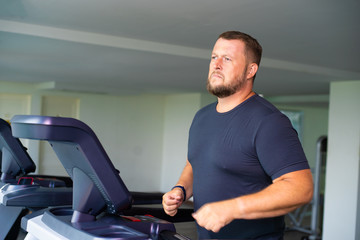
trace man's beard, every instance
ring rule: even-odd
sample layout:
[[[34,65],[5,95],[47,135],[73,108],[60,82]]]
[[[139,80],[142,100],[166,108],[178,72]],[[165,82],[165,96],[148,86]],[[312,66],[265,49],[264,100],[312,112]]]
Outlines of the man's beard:
[[[211,74],[207,82],[207,91],[219,98],[224,98],[232,95],[240,90],[243,86],[246,80],[246,71],[244,71],[242,75],[238,77],[228,84],[226,86],[225,84],[216,86],[212,86],[210,82]]]

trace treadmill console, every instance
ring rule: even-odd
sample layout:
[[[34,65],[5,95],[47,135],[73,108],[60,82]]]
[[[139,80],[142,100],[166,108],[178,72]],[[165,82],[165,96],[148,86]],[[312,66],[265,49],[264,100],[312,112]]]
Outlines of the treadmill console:
[[[43,239],[40,231],[34,228],[34,225],[49,232],[73,239],[106,239],[110,237],[116,239],[162,239],[161,233],[170,232],[175,234],[175,228],[172,223],[149,216],[122,216],[124,211],[132,207],[132,196],[128,190],[95,134],[87,125],[77,119],[69,118],[42,116],[32,116],[18,115],[11,120],[14,137],[42,140],[48,141],[73,181],[74,194],[73,195],[73,208],[59,207],[48,209],[39,216],[23,218],[22,228],[39,239]]]

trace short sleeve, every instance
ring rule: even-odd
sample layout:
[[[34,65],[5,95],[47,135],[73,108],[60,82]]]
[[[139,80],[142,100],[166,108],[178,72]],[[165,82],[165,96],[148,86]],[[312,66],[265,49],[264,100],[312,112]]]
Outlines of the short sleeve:
[[[307,169],[309,168],[308,163],[296,131],[292,126],[290,121],[283,113],[278,112],[269,115],[263,119],[256,134],[255,145],[256,150],[260,163],[265,171],[273,180],[287,173],[300,170]]]

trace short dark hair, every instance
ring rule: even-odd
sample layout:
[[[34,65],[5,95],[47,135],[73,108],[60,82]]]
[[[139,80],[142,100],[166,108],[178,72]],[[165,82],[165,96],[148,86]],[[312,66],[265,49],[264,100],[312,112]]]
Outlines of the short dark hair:
[[[256,39],[245,33],[237,31],[228,31],[219,35],[218,39],[223,38],[221,39],[232,40],[237,39],[243,41],[245,44],[245,52],[247,59],[248,62],[253,62],[257,64],[259,67],[260,63],[262,54],[262,48],[261,46]]]

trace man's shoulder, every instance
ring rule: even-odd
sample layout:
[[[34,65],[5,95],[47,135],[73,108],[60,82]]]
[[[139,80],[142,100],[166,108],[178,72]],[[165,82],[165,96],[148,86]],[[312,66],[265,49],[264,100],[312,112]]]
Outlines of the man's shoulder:
[[[257,95],[256,95],[251,99],[252,107],[256,107],[256,109],[266,110],[270,111],[275,112],[279,111],[273,104],[266,99],[261,96]]]

